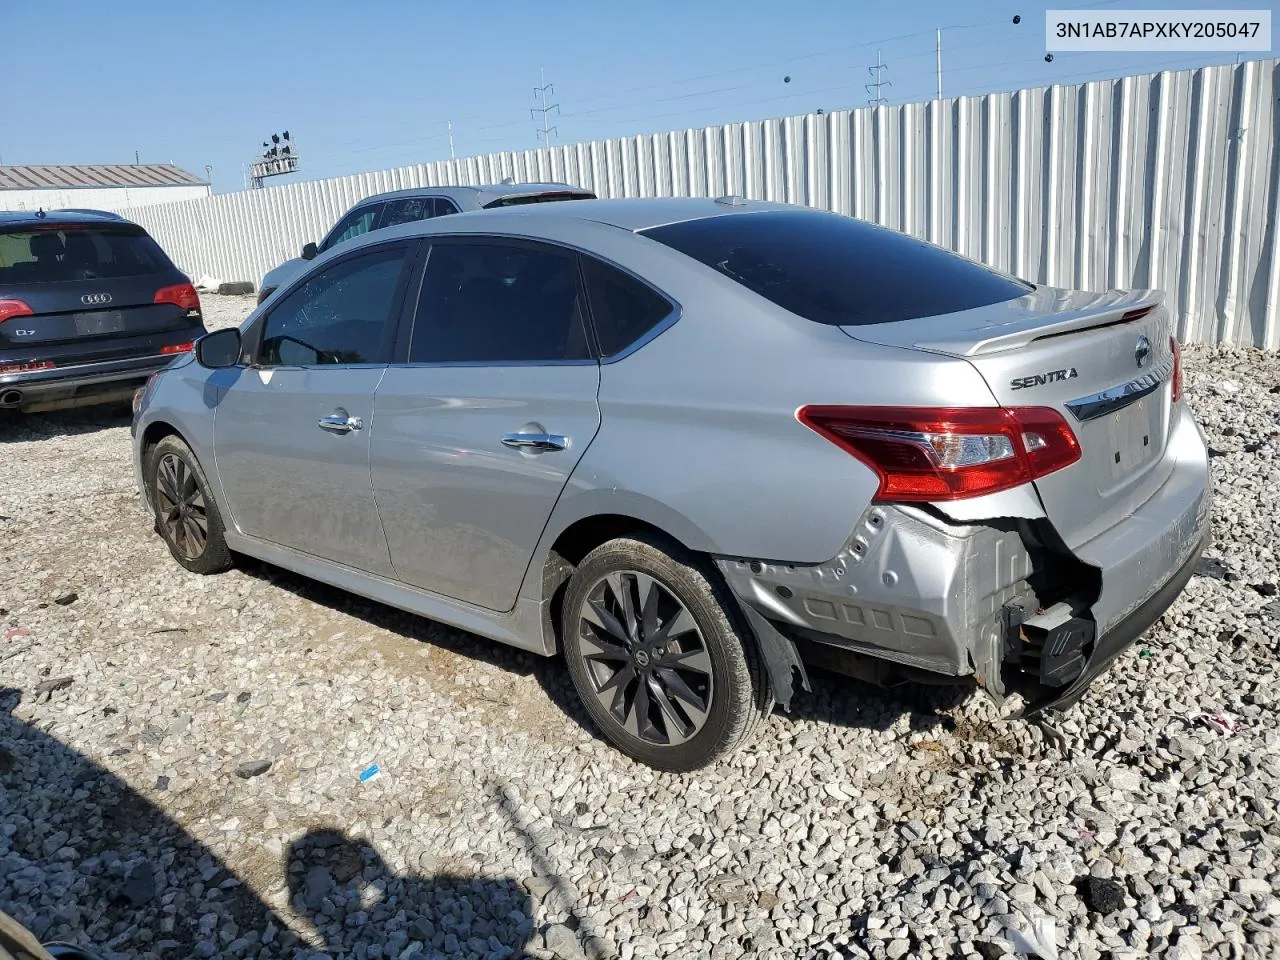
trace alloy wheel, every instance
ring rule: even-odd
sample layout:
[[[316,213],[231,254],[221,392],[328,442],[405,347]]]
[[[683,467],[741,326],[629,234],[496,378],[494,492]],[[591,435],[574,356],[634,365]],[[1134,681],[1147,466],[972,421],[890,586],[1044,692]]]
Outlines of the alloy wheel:
[[[205,499],[192,470],[180,457],[170,453],[163,456],[158,464],[156,478],[157,514],[166,536],[178,551],[190,561],[202,556],[207,544],[209,525]]]
[[[604,575],[591,587],[579,613],[580,652],[597,699],[613,719],[632,736],[656,745],[678,745],[695,736],[708,720],[715,689],[711,660],[703,634],[685,604],[665,584],[639,571],[622,570]]]

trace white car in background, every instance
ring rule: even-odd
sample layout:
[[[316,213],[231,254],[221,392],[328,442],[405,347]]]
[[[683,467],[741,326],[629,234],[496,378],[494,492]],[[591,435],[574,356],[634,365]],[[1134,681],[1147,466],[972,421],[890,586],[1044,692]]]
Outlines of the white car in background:
[[[258,297],[259,305],[281,286],[302,273],[309,262],[338,244],[370,232],[406,223],[467,211],[497,208],[532,203],[596,198],[592,192],[565,184],[555,183],[533,183],[521,184],[505,183],[494,185],[421,187],[373,195],[360,201],[349,210],[319,243],[309,242],[305,244],[299,257],[286,261],[264,275]]]

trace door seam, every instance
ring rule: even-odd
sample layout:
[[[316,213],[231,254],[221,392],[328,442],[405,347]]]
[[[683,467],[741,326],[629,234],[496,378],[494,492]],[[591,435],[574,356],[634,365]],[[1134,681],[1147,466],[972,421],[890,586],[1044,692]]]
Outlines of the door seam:
[[[386,528],[372,475],[372,463],[373,433],[376,427],[376,408],[378,391],[391,365],[384,365],[379,378],[372,391],[369,418],[369,431],[367,441],[367,466],[370,495],[374,505],[379,524],[379,529],[383,539],[389,566],[397,582],[405,583],[395,566],[394,559],[386,532]]]

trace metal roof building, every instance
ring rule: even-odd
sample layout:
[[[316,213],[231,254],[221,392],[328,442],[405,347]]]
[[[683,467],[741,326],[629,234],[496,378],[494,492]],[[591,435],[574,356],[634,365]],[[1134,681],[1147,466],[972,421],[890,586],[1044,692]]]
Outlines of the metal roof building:
[[[0,165],[0,210],[55,209],[71,207],[115,209],[202,198],[210,195],[210,183],[172,164],[94,164],[90,165]]]

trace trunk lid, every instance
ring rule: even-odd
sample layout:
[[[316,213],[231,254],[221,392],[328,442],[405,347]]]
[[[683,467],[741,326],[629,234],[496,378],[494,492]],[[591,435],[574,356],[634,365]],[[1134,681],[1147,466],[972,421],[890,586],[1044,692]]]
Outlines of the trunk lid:
[[[171,303],[153,303],[156,291],[166,286],[186,281],[180,274],[166,273],[157,275],[114,279],[109,281],[89,280],[23,285],[3,288],[3,297],[21,300],[30,307],[34,314],[11,317],[0,324],[0,348],[18,349],[57,344],[82,343],[90,352],[95,342],[174,330],[200,324],[200,314]]]
[[[1037,480],[1035,485],[1050,520],[1069,548],[1076,548],[1130,515],[1164,483],[1174,466],[1165,453],[1171,425],[1171,383],[1173,364],[1170,319],[1159,291],[1115,291],[1099,294],[1040,287],[1028,296],[946,316],[842,328],[851,337],[873,343],[924,350],[965,359],[979,371],[1001,406],[1049,406],[1063,415],[1080,443],[1082,456],[1079,462]]]

